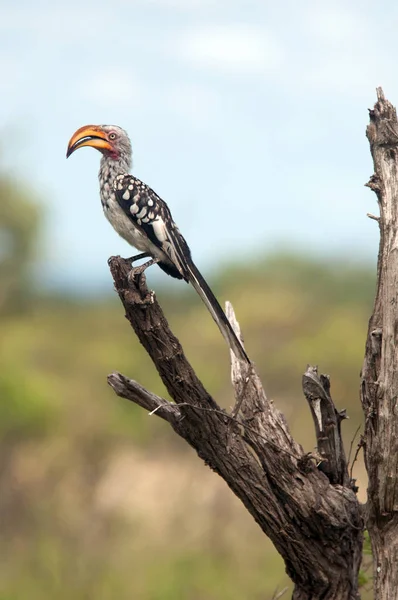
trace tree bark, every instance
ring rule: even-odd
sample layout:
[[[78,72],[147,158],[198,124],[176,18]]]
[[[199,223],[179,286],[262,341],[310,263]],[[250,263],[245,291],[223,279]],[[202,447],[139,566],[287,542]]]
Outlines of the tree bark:
[[[153,292],[148,291],[144,275],[135,275],[129,262],[114,256],[109,260],[116,290],[125,308],[126,316],[143,346],[151,358],[174,404],[144,389],[136,382],[118,373],[108,376],[109,383],[117,394],[132,401],[162,418],[195,449],[200,458],[226,481],[231,490],[239,497],[265,534],[269,536],[284,559],[287,573],[294,582],[293,600],[353,600],[358,598],[358,572],[361,560],[363,523],[353,484],[349,479],[340,433],[341,414],[336,411],[331,398],[328,377],[318,374],[315,368],[309,367],[304,376],[304,391],[315,416],[319,454],[306,454],[290,433],[284,417],[267,398],[255,369],[238,360],[232,355],[232,381],[235,391],[236,405],[231,415],[221,409],[201,383],[187,359],[178,340],[171,331]],[[231,305],[228,305],[228,316],[237,334],[239,330]]]
[[[370,536],[374,560],[374,587],[376,600],[392,600],[398,598],[398,362],[397,352],[398,320],[398,122],[395,108],[385,99],[382,89],[377,88],[378,100],[370,114],[370,122],[367,133],[374,164],[374,173],[367,185],[376,193],[381,217],[372,217],[379,221],[380,241],[377,272],[377,290],[373,312],[369,324],[364,362],[361,375],[361,398],[365,419],[364,449],[366,466],[369,478],[366,524]]]

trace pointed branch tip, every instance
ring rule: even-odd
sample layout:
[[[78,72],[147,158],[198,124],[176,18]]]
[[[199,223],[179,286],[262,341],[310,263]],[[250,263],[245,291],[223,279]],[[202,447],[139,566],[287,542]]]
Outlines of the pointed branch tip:
[[[385,101],[385,96],[382,87],[377,87],[376,90],[378,101]]]
[[[380,221],[380,217],[377,216],[370,213],[367,213],[367,217],[378,222]]]

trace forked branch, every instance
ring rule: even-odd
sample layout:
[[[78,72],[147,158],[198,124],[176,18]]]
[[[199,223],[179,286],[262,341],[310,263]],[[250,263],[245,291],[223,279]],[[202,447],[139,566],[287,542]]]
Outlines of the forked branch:
[[[285,418],[267,397],[254,367],[247,367],[236,360],[232,360],[232,376],[236,402],[232,416],[223,410],[206,390],[188,361],[178,340],[171,330],[153,292],[148,291],[144,275],[134,275],[129,262],[119,257],[112,257],[109,262],[116,289],[126,311],[126,316],[140,341],[151,358],[174,404],[154,395],[135,382],[119,374],[109,375],[109,382],[117,394],[129,399],[170,423],[174,430],[190,444],[204,461],[225,480],[284,558],[287,572],[295,584],[293,599],[306,600],[315,598],[349,600],[357,599],[357,575],[361,558],[362,538],[362,521],[357,499],[348,481],[344,454],[339,433],[339,414],[335,411],[325,379],[315,392],[313,387],[308,393],[319,396],[328,433],[322,462],[330,462],[327,468],[318,469],[317,464],[291,436]],[[239,327],[231,305],[226,310],[236,333],[240,336]]]

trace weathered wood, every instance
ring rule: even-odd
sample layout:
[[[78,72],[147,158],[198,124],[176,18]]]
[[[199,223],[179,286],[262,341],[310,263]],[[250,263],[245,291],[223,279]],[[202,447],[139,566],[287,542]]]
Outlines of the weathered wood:
[[[348,472],[346,459],[341,434],[341,421],[347,418],[344,410],[339,412],[336,410],[330,394],[330,378],[326,375],[318,375],[317,367],[308,366],[306,371],[303,376],[302,384],[304,394],[308,402],[314,422],[316,434],[318,451],[322,460],[319,467],[325,474],[331,483],[345,485],[349,487],[351,484]]]
[[[151,413],[149,414],[155,414],[172,424],[177,422],[181,417],[181,413],[177,406],[147,390],[135,381],[130,379],[119,373],[112,373],[108,378],[108,382],[118,396],[128,399]]]
[[[361,398],[365,419],[364,445],[366,466],[369,478],[367,510],[367,527],[370,536],[374,558],[374,579],[375,597],[379,600],[391,600],[398,597],[398,361],[397,349],[398,337],[398,126],[396,110],[384,96],[382,89],[377,88],[378,99],[370,115],[370,121],[367,131],[375,171],[367,185],[376,193],[380,212],[378,222],[380,230],[380,240],[377,273],[377,288],[374,308],[369,323],[365,355],[361,376]]]
[[[151,410],[169,422],[175,431],[189,443],[209,466],[225,480],[284,558],[287,572],[295,584],[293,595],[294,600],[353,600],[359,597],[357,579],[361,557],[363,524],[356,496],[344,476],[341,483],[332,483],[292,437],[283,416],[267,398],[254,367],[245,370],[238,360],[233,365],[233,380],[239,411],[235,408],[234,415],[230,415],[218,405],[201,383],[187,359],[178,340],[171,331],[153,292],[148,291],[144,275],[134,276],[130,263],[118,257],[112,257],[109,262],[117,291],[126,311],[126,316],[142,344],[154,363],[175,405],[170,403],[170,410],[166,408],[165,401],[141,388],[137,393],[137,384],[118,374],[110,375],[110,383],[117,393]],[[230,306],[229,315],[237,330],[237,323]]]

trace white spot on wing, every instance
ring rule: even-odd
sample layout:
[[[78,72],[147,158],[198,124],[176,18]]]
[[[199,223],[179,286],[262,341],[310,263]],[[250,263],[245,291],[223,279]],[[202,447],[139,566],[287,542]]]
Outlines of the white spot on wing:
[[[152,199],[149,199],[148,202],[148,206],[153,206],[153,204],[154,204]]]
[[[128,190],[126,190],[122,196],[123,199],[125,200],[129,200],[130,198],[130,194]]]
[[[167,238],[168,238],[167,233],[167,232],[164,221],[159,218],[153,222],[153,229],[155,234],[157,238],[161,243],[166,242]]]
[[[130,208],[130,212],[134,215],[138,212],[139,208],[137,204],[132,204]]]
[[[137,215],[137,218],[140,219],[146,215],[147,211],[147,209],[145,205]]]

